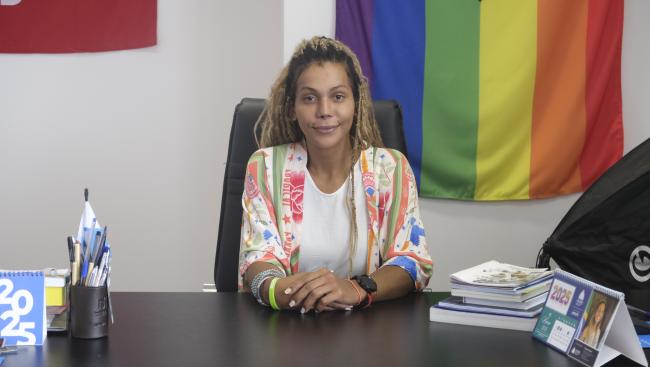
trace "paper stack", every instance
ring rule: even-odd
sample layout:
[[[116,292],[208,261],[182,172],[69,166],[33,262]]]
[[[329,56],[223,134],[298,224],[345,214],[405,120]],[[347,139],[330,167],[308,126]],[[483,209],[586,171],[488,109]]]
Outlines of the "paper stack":
[[[552,279],[553,273],[545,269],[527,268],[502,263],[495,261],[490,261],[480,265],[451,274],[451,292],[452,296],[431,307],[429,316],[432,321],[529,331],[533,330],[538,316],[542,309],[548,293]]]

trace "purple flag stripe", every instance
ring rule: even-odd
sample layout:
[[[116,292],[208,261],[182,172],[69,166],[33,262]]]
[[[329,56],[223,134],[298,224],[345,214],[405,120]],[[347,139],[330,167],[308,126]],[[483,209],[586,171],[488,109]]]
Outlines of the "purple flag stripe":
[[[371,52],[373,25],[373,17],[374,9],[372,0],[336,0],[336,38],[341,41],[353,50],[356,54],[360,62],[363,74],[367,77],[370,86],[372,86],[373,75],[373,68]]]

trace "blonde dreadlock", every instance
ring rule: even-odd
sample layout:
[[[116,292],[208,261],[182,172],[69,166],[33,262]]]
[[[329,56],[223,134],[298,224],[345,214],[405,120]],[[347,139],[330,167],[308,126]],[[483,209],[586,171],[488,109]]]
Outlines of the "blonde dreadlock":
[[[351,275],[354,256],[356,252],[358,230],[356,220],[356,208],[354,186],[354,166],[362,151],[370,146],[383,147],[382,141],[375,119],[367,79],[363,76],[359,62],[355,54],[344,44],[336,40],[325,37],[314,37],[300,43],[295,50],[290,62],[283,69],[273,85],[266,105],[255,126],[254,132],[260,131],[260,136],[254,135],[259,148],[303,141],[303,134],[298,125],[292,117],[295,101],[297,80],[305,69],[312,64],[320,64],[330,62],[343,65],[351,85],[355,103],[355,110],[352,127],[350,131],[350,140],[352,148],[349,194],[347,205],[349,211],[350,225],[351,229],[349,238],[348,273]]]

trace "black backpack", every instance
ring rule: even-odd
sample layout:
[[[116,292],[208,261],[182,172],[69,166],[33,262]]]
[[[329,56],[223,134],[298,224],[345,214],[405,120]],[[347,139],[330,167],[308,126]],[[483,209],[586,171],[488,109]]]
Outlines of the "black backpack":
[[[550,259],[554,260],[560,268],[605,286],[625,293],[627,303],[645,309],[650,309],[650,138],[626,155],[602,175],[574,204],[542,247],[538,255],[537,267],[549,267]]]

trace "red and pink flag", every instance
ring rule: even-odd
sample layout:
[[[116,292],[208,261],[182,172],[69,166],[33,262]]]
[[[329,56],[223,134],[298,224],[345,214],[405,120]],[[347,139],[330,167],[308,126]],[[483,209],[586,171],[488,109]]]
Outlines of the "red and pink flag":
[[[0,0],[0,53],[58,53],[107,51],[148,47],[157,44],[157,0]]]

